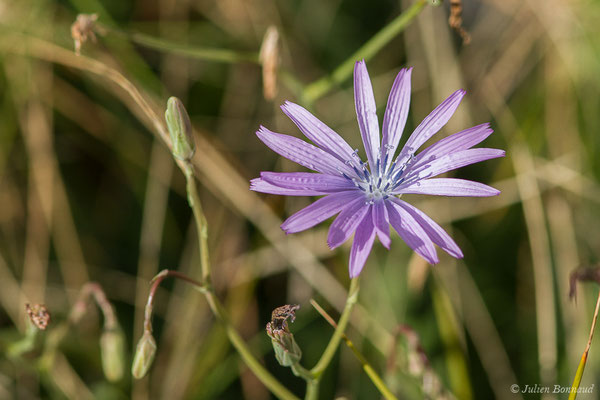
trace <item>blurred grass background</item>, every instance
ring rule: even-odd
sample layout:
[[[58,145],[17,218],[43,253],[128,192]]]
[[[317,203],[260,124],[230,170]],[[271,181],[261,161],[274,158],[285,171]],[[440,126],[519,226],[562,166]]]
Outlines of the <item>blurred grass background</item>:
[[[128,363],[142,327],[143,310],[151,277],[164,267],[194,274],[197,262],[196,234],[185,196],[185,180],[136,103],[106,75],[90,73],[83,60],[89,57],[123,73],[161,110],[170,95],[183,99],[196,130],[198,147],[194,160],[200,174],[201,194],[208,221],[214,281],[237,326],[270,371],[295,393],[303,395],[304,383],[276,363],[264,327],[273,308],[290,302],[302,305],[292,329],[304,351],[303,365],[314,365],[334,330],[307,303],[312,296],[336,318],[346,297],[348,246],[334,252],[326,248],[327,223],[301,234],[286,237],[277,225],[312,199],[251,194],[248,182],[263,170],[296,171],[298,167],[268,150],[253,134],[260,124],[278,132],[301,135],[277,107],[286,99],[303,103],[294,81],[304,86],[330,73],[412,2],[406,1],[313,0],[193,1],[3,0],[0,9],[0,398],[270,399],[268,391],[242,364],[199,294],[178,282],[167,282],[158,293],[154,322],[159,351],[149,377],[134,382],[128,374],[118,383],[109,383],[102,374],[99,345],[102,319],[94,307],[65,337],[50,368],[41,367],[34,352],[16,360],[6,357],[6,348],[25,333],[25,302],[45,303],[53,316],[49,331],[65,319],[84,282],[98,281],[115,307],[128,342]],[[377,244],[363,273],[361,295],[347,334],[401,398],[423,398],[423,372],[411,370],[409,345],[394,337],[402,323],[413,328],[441,384],[458,399],[563,398],[567,395],[512,394],[510,384],[569,387],[586,342],[598,288],[593,283],[582,287],[576,304],[567,300],[569,272],[599,262],[600,99],[600,3],[596,1],[532,0],[463,0],[463,20],[472,40],[468,46],[448,26],[449,4],[426,6],[407,28],[367,62],[381,119],[393,79],[401,67],[414,66],[409,131],[453,90],[463,87],[468,93],[459,110],[437,138],[489,120],[495,132],[483,146],[506,149],[508,157],[461,169],[455,176],[486,182],[503,191],[499,197],[484,200],[411,196],[409,200],[445,226],[466,254],[463,261],[442,255],[439,266],[428,266],[396,236],[389,252]],[[126,35],[139,33],[169,41],[187,49],[216,48],[257,56],[264,34],[270,24],[279,28],[284,79],[273,102],[263,99],[260,66],[255,62],[215,62],[136,44]],[[321,398],[371,399],[380,396],[350,351],[343,345],[321,383]],[[354,111],[351,77],[307,107],[356,147],[361,147]],[[52,44],[71,51],[70,25],[79,13],[96,13],[109,31],[83,46],[81,58],[56,52]],[[581,387],[596,385],[596,390],[579,398],[598,398],[600,350],[593,344]]]

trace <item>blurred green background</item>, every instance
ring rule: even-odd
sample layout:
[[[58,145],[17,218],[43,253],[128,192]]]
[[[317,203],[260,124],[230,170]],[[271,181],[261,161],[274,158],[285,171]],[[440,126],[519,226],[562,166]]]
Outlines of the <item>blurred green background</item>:
[[[185,195],[185,180],[148,119],[111,74],[94,71],[93,59],[130,80],[160,113],[171,95],[183,99],[196,130],[198,147],[194,160],[200,176],[201,195],[209,226],[209,241],[215,286],[242,335],[269,370],[297,395],[304,395],[304,382],[276,363],[264,327],[275,307],[293,302],[302,305],[292,329],[303,350],[303,365],[313,366],[334,331],[308,303],[313,297],[336,319],[346,298],[348,246],[330,252],[325,243],[328,222],[301,234],[287,236],[277,227],[282,220],[313,200],[249,193],[249,181],[264,170],[297,171],[301,168],[269,151],[253,134],[262,123],[273,131],[301,136],[279,109],[284,100],[299,102],[343,136],[354,147],[360,147],[350,76],[310,103],[303,90],[312,82],[327,76],[413,3],[408,1],[312,0],[158,0],[154,1],[86,0],[0,0],[0,399],[69,399],[269,399],[271,395],[242,363],[199,293],[178,282],[166,281],[156,298],[154,329],[159,349],[149,377],[134,382],[128,372],[134,346],[142,331],[143,310],[152,276],[165,267],[193,274],[198,264],[196,233]],[[600,5],[599,1],[533,0],[463,0],[463,25],[472,38],[467,46],[448,25],[450,4],[426,5],[410,25],[367,60],[381,120],[394,75],[403,67],[414,66],[408,133],[437,105],[458,87],[468,91],[457,113],[435,139],[489,120],[495,132],[482,146],[506,149],[507,157],[460,169],[454,176],[485,182],[503,191],[497,198],[471,199],[410,196],[409,200],[446,227],[466,254],[462,261],[440,253],[440,264],[432,268],[412,253],[396,234],[389,252],[377,243],[362,274],[360,298],[347,334],[400,398],[424,398],[439,384],[458,399],[567,398],[566,394],[511,393],[510,386],[569,387],[586,344],[599,288],[593,283],[581,285],[576,303],[567,299],[570,271],[596,265],[600,251],[600,156]],[[63,325],[83,283],[97,281],[115,308],[128,345],[126,376],[110,384],[102,373],[99,342],[103,317],[93,305],[57,345],[52,363],[42,363],[52,331]],[[380,396],[344,343],[321,381],[321,398],[374,399]],[[274,100],[265,100],[258,52],[268,26],[276,26],[280,35],[278,89]],[[46,303],[53,319],[32,350],[14,358],[6,350],[26,334],[25,303]],[[83,42],[80,58],[72,52],[71,26],[78,13],[98,13],[97,40]],[[595,386],[595,390],[578,398],[599,398],[600,346],[592,345],[581,387]],[[202,49],[224,49],[234,60],[214,61]],[[404,324],[419,338],[422,354],[402,331]],[[430,368],[414,359],[426,354]]]

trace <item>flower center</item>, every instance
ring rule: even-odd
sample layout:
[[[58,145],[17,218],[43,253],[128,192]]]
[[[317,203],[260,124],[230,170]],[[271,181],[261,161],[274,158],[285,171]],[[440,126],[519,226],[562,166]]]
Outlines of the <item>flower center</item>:
[[[372,204],[375,200],[387,199],[395,188],[404,182],[406,177],[405,173],[409,165],[414,159],[414,154],[410,148],[406,149],[409,151],[403,158],[402,154],[392,163],[387,167],[388,157],[393,156],[394,150],[393,146],[386,145],[386,151],[382,161],[379,155],[374,169],[371,165],[367,168],[368,162],[364,162],[359,159],[360,168],[351,160],[345,162],[353,168],[358,178],[352,178],[343,173],[342,174],[345,178],[351,180],[356,187],[365,193],[367,203]],[[358,150],[354,150],[353,157],[359,158],[357,154]]]

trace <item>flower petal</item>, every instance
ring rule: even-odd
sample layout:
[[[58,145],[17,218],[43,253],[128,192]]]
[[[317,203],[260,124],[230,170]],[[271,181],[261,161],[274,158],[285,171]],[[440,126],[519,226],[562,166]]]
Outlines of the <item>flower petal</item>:
[[[410,158],[413,153],[417,150],[430,138],[444,126],[455,112],[466,92],[461,89],[455,92],[434,109],[419,125],[413,132],[404,146],[398,158],[398,164],[400,165]]]
[[[411,76],[412,68],[402,69],[398,74],[394,82],[390,92],[383,121],[382,132],[382,155],[389,151],[388,157],[383,157],[386,161],[382,168],[384,171],[391,163],[406,124],[409,109],[411,93]]]
[[[500,194],[499,190],[481,183],[468,180],[453,178],[434,178],[432,179],[420,180],[406,186],[399,186],[392,194],[421,194],[445,196],[487,197]]]
[[[375,170],[377,161],[380,153],[380,139],[379,126],[376,111],[376,106],[372,86],[364,60],[356,62],[354,70],[354,84],[355,106],[359,128],[361,133],[362,139],[371,170]]]
[[[468,165],[494,158],[502,157],[506,154],[504,150],[485,148],[474,148],[460,151],[443,156],[428,163],[420,165],[416,168],[410,165],[406,175],[405,182],[411,183],[418,179],[423,179],[433,177],[446,172]]]
[[[417,222],[424,230],[432,241],[449,254],[456,258],[463,258],[463,253],[459,247],[452,238],[448,235],[446,231],[422,211],[407,203],[399,199],[395,198],[391,200],[399,206],[406,210]]]
[[[375,227],[377,235],[381,243],[389,250],[391,243],[389,232],[389,221],[385,204],[383,200],[374,202],[372,216],[373,214],[373,223]]]
[[[363,268],[373,246],[376,230],[373,224],[372,212],[370,211],[366,214],[357,228],[350,253],[349,266],[349,270],[350,278],[353,278],[359,275]]]
[[[261,178],[256,178],[251,180],[250,190],[258,192],[278,195],[295,196],[317,196],[326,194],[318,191],[301,189],[285,188],[278,186],[272,184],[266,181]]]
[[[405,242],[416,252],[431,264],[435,264],[439,262],[435,248],[430,238],[421,226],[409,212],[392,201],[385,202],[389,218],[391,224]]]
[[[283,111],[295,124],[306,137],[318,146],[343,162],[351,162],[358,168],[360,167],[358,160],[353,150],[347,142],[338,134],[308,111],[299,105],[288,101],[287,101],[280,107]]]
[[[350,202],[346,206],[334,221],[330,227],[327,240],[330,248],[333,249],[339,246],[343,243],[350,237],[371,207],[367,203],[366,205],[364,196],[360,196],[360,197]]]
[[[260,140],[264,142],[268,147],[282,156],[307,168],[323,173],[333,175],[339,175],[341,171],[354,175],[353,170],[347,165],[323,150],[295,137],[273,132],[262,126],[256,133]]]
[[[354,191],[349,191],[345,192],[339,192],[331,194],[319,199],[313,203],[297,212],[284,221],[281,227],[287,234],[299,232],[310,228],[338,213],[350,202],[357,199],[361,194]]]
[[[489,136],[493,131],[490,127],[489,123],[485,123],[462,131],[451,135],[435,143],[424,150],[416,156],[413,162],[413,167],[416,167],[424,163],[430,162],[445,155],[463,150],[468,149],[478,144]]]
[[[324,193],[328,193],[340,191],[356,189],[353,182],[341,176],[336,176],[317,173],[297,172],[287,173],[265,172],[261,172],[261,178],[265,181],[282,188],[317,191]]]

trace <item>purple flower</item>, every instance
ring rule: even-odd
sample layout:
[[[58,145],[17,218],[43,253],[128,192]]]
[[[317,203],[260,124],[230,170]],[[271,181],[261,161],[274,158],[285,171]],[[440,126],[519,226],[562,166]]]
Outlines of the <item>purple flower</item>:
[[[402,69],[397,76],[391,90],[385,112],[381,138],[372,87],[364,60],[355,63],[354,76],[355,105],[358,123],[368,161],[364,162],[342,137],[299,105],[287,102],[280,108],[316,146],[294,137],[273,132],[262,126],[256,134],[273,151],[317,173],[302,172],[290,173],[261,172],[261,177],[251,180],[251,190],[279,195],[300,196],[324,196],[291,216],[280,226],[287,233],[296,233],[310,228],[339,213],[328,231],[328,246],[333,249],[341,245],[354,233],[349,263],[350,278],[359,275],[371,250],[375,237],[388,249],[390,245],[389,224],[409,246],[431,264],[439,262],[434,243],[453,257],[463,258],[462,251],[450,236],[435,222],[423,212],[399,198],[402,194],[409,193],[449,196],[470,196],[481,197],[498,195],[500,191],[481,183],[455,178],[433,178],[438,175],[473,163],[504,156],[504,150],[485,148],[472,148],[490,135],[492,131],[488,124],[479,125],[449,136],[415,154],[418,149],[447,123],[465,94],[464,90],[457,90],[431,112],[412,133],[404,146],[396,156],[396,151],[406,123],[410,100],[411,69]]]

